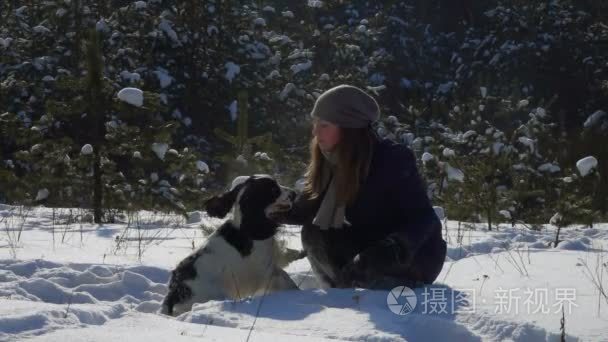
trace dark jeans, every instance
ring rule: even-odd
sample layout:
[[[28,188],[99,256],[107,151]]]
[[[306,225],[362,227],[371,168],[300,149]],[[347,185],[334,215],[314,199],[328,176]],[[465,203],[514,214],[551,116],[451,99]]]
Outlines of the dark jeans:
[[[407,286],[411,288],[433,283],[440,273],[444,263],[446,254],[446,242],[439,236],[434,236],[425,241],[410,263],[405,267],[397,261],[393,260],[383,262],[379,265],[374,265],[362,273],[369,275],[362,279],[340,279],[339,275],[342,268],[356,255],[370,246],[360,246],[348,237],[348,231],[334,230],[321,231],[318,226],[310,224],[303,226],[301,235],[303,247],[306,252],[313,271],[321,283],[327,287],[351,287],[339,283],[353,284],[358,287],[374,289],[391,289],[397,286]]]

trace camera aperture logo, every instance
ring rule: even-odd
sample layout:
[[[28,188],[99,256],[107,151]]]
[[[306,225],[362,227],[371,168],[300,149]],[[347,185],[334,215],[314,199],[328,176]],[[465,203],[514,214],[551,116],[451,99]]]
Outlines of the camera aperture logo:
[[[417,304],[417,296],[413,290],[405,286],[399,286],[392,289],[387,295],[387,304],[390,310],[394,313],[400,315],[406,315],[412,312],[415,308]]]

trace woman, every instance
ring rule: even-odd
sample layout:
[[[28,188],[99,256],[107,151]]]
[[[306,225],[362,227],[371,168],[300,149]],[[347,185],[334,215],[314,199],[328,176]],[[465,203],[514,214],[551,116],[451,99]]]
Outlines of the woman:
[[[418,173],[413,153],[406,146],[378,138],[373,132],[370,125],[379,118],[379,106],[373,98],[357,87],[342,84],[327,91],[318,98],[311,113],[313,121],[310,162],[305,176],[306,184],[304,191],[296,200],[292,209],[278,220],[283,223],[302,225],[302,244],[316,276],[325,287],[358,287],[380,289],[389,289],[401,285],[413,287],[432,283],[441,271],[445,258],[446,244],[441,235],[441,225],[430,203]]]

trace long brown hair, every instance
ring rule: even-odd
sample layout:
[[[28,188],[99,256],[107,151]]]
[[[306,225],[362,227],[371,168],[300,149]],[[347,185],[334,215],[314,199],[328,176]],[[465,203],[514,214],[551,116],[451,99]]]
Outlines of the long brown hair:
[[[340,139],[334,151],[337,155],[337,163],[334,175],[337,195],[336,196],[338,204],[351,204],[355,199],[361,183],[368,173],[373,151],[374,134],[370,127],[358,128],[346,128],[340,127]],[[324,163],[328,163],[322,153],[315,137],[312,137],[310,144],[310,160],[305,177],[306,181],[304,192],[309,194],[310,198],[318,198],[324,190],[322,182],[322,172],[324,167]]]

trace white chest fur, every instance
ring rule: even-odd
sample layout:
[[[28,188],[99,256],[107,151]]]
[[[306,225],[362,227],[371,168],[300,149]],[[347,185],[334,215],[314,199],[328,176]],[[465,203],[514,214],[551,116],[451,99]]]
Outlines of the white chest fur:
[[[193,302],[198,302],[216,298],[224,298],[241,299],[246,297],[263,293],[270,279],[272,272],[275,267],[275,239],[271,238],[264,240],[254,240],[250,255],[243,256],[223,238],[214,234],[210,238],[207,244],[201,247],[201,255],[194,264],[197,274],[194,279],[187,281],[193,291]]]

